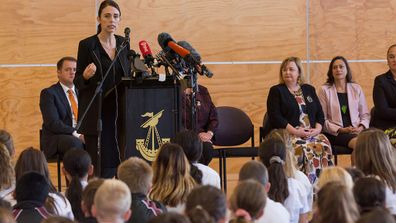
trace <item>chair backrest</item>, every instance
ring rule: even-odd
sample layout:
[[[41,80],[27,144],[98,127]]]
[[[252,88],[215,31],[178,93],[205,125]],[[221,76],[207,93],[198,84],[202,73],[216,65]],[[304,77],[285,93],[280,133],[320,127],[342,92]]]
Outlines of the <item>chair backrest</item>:
[[[372,127],[376,127],[375,116],[375,111],[376,113],[375,108],[374,106],[372,109],[371,107],[370,114],[370,122],[369,126]]]
[[[214,139],[213,144],[219,146],[233,146],[240,145],[246,142],[254,136],[254,127],[249,117],[246,113],[239,109],[234,107],[224,106],[220,106],[222,107],[217,107],[217,109],[219,124],[216,130]]]
[[[263,119],[263,123],[261,128],[260,129],[261,132],[260,133],[261,139],[259,140],[262,140],[270,133],[271,127],[269,120],[268,113],[266,112]]]

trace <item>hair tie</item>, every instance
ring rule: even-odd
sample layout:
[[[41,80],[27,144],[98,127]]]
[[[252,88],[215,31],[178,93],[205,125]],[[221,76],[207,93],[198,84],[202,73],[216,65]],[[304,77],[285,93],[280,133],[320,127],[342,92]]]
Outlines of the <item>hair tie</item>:
[[[246,210],[242,209],[239,208],[239,210],[238,208],[235,212],[235,216],[238,217],[242,217],[246,220],[249,221],[253,220],[252,219],[250,215]]]
[[[284,163],[284,161],[278,156],[272,156],[270,159],[270,164],[277,163],[279,163],[283,165]]]
[[[201,210],[203,210],[203,207],[200,205],[196,205],[195,208]]]

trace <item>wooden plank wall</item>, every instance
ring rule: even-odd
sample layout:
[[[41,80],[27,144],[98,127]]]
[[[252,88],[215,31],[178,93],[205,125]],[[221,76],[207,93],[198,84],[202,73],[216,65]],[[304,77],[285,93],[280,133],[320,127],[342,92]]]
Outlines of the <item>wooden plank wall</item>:
[[[394,35],[396,28],[391,22],[395,19],[396,0],[291,0],[287,1],[269,0],[228,1],[222,0],[169,0],[165,1],[153,0],[118,0],[122,10],[122,19],[119,34],[123,34],[124,26],[132,27],[132,47],[138,51],[138,41],[143,40],[148,41],[153,51],[157,53],[160,49],[156,40],[159,32],[168,32],[177,40],[187,40],[200,52],[204,61],[209,62],[279,62],[287,56],[298,56],[305,60],[319,60],[305,65],[309,72],[309,81],[318,88],[325,80],[329,62],[319,63],[338,55],[343,55],[352,60],[383,60],[388,46],[394,42]],[[0,55],[0,128],[4,128],[11,132],[14,137],[18,153],[28,146],[38,147],[38,132],[42,121],[38,105],[40,90],[56,81],[56,68],[45,64],[55,64],[60,57],[67,55],[76,56],[78,41],[96,32],[96,13],[100,0],[71,2],[66,0],[23,0],[19,1],[3,0],[0,12],[3,16],[0,32],[0,47],[3,51]],[[270,87],[278,82],[279,64],[221,64],[215,63],[208,66],[215,74],[213,78],[200,77],[200,82],[208,87],[217,106],[228,105],[243,109],[251,118],[257,128],[261,125],[263,115],[266,110],[266,98]],[[357,62],[351,64],[355,80],[364,87],[369,106],[373,104],[371,99],[373,80],[376,75],[387,70],[386,62]]]

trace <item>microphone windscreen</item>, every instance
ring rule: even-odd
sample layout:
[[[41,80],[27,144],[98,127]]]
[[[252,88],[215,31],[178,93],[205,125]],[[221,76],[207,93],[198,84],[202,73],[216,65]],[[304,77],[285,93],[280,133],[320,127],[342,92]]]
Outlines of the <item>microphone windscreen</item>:
[[[184,58],[185,57],[191,53],[186,49],[182,47],[176,43],[172,41],[169,41],[168,43],[168,47],[169,47],[175,52],[179,55]]]
[[[139,42],[139,47],[141,52],[144,58],[145,57],[149,55],[152,55],[152,53],[148,43],[144,40],[143,40]]]
[[[125,36],[129,36],[131,31],[129,27],[126,27],[124,30],[124,32]]]
[[[188,50],[193,57],[200,63],[201,63],[201,57],[199,53],[190,45],[192,44],[190,44],[186,41],[178,41],[177,44],[182,47]]]
[[[158,43],[161,47],[161,48],[165,50],[166,49],[168,49],[168,47],[167,47],[169,42],[171,41],[175,42],[171,36],[169,35],[171,34],[165,33],[160,33],[158,36]]]

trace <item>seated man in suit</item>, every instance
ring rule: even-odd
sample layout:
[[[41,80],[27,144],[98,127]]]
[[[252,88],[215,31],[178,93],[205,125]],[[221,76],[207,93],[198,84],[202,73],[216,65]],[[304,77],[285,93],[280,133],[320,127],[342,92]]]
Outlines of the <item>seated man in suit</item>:
[[[73,83],[76,71],[76,59],[72,57],[64,57],[57,62],[57,74],[59,82],[41,91],[40,100],[40,108],[43,119],[42,132],[40,141],[42,149],[47,158],[59,153],[60,154],[64,154],[69,149],[73,147],[78,148],[83,148],[84,139],[83,135],[77,133],[75,127],[77,123],[78,111],[77,90]]]

